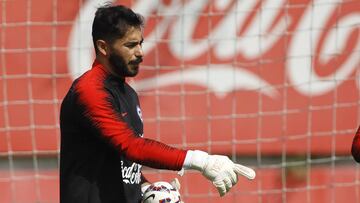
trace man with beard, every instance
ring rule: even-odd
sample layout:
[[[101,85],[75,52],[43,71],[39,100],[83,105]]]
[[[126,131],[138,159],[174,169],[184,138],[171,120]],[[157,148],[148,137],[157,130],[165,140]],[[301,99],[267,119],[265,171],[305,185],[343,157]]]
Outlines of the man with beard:
[[[97,9],[93,23],[92,34],[96,57],[91,69],[74,81],[62,103],[60,117],[61,138],[60,167],[60,203],[80,203],[89,202],[94,203],[119,202],[141,202],[142,188],[146,188],[146,180],[141,173],[141,166],[145,165],[153,168],[173,170],[192,169],[199,171],[214,184],[221,196],[228,192],[238,181],[238,175],[242,175],[250,179],[255,178],[255,172],[250,168],[234,163],[226,156],[210,155],[203,151],[178,149],[150,139],[143,138],[143,125],[140,106],[137,94],[125,81],[125,77],[133,77],[137,75],[143,56],[142,46],[143,38],[142,32],[143,18],[127,7],[106,5]]]

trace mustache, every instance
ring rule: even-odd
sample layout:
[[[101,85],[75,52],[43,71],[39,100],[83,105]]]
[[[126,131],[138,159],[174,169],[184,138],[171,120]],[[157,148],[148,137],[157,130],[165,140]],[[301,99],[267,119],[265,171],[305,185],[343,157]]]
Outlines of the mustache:
[[[139,64],[143,62],[143,58],[141,57],[138,58],[134,60],[129,62],[129,64],[134,65],[135,65]]]

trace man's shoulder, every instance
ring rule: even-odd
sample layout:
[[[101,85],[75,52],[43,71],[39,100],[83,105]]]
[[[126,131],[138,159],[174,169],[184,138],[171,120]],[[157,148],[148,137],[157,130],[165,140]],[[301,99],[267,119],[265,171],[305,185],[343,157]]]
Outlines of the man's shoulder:
[[[103,83],[106,78],[106,74],[100,70],[95,68],[92,68],[84,73],[76,79],[74,80],[73,85],[75,88],[79,88],[92,89],[98,87],[99,85],[103,85]]]

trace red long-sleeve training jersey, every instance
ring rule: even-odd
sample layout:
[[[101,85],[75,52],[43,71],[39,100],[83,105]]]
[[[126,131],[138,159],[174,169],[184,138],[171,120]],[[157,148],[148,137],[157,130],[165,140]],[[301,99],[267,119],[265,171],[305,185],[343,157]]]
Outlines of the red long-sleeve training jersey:
[[[95,61],[91,70],[90,70],[74,81],[62,103],[60,117],[61,140],[60,175],[60,203],[80,203],[139,202],[141,198],[140,186],[142,179],[141,169],[142,165],[160,169],[181,170],[187,151],[174,148],[153,140],[143,138],[143,125],[138,97],[136,93],[124,80],[111,75],[103,66]]]

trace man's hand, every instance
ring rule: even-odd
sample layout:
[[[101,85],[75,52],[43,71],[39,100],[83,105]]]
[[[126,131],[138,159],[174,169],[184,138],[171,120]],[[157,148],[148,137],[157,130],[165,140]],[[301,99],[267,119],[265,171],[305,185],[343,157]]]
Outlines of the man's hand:
[[[181,186],[179,180],[176,178],[174,178],[170,183],[173,187],[175,189],[178,191],[180,191]]]
[[[184,166],[185,169],[194,169],[200,171],[208,180],[212,181],[213,184],[217,189],[220,195],[223,196],[236,184],[238,180],[237,175],[242,175],[249,179],[254,179],[256,175],[255,171],[252,169],[242,165],[233,163],[227,156],[215,155],[209,155],[205,152],[196,150],[197,151],[193,151],[189,150],[185,159]]]
[[[176,178],[174,178],[170,183],[176,191],[175,195],[176,193],[178,196],[177,202],[180,203],[185,203],[182,201],[181,200],[180,190],[181,186],[179,180]]]

